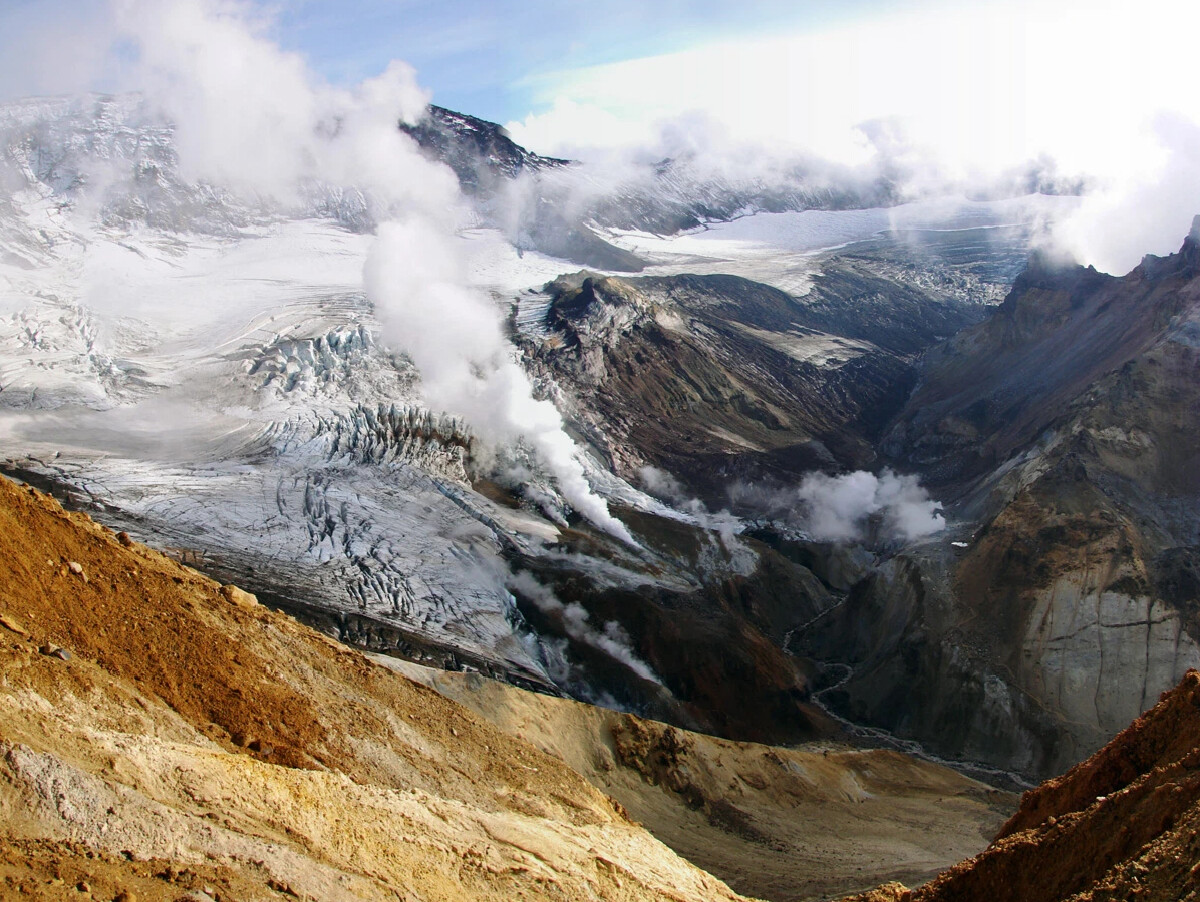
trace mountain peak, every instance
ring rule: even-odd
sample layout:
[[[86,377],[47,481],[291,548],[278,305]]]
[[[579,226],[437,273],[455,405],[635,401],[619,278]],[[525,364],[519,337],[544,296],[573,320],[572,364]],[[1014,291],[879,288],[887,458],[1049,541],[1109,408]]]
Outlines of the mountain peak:
[[[1181,247],[1180,255],[1182,259],[1182,264],[1189,272],[1194,273],[1200,270],[1200,213],[1193,217],[1191,228]]]
[[[503,181],[514,178],[523,171],[538,171],[568,165],[570,161],[538,155],[518,145],[499,124],[430,104],[417,124],[401,124],[401,129],[411,136],[427,154],[446,163],[454,170],[464,190],[470,194],[491,195]]]

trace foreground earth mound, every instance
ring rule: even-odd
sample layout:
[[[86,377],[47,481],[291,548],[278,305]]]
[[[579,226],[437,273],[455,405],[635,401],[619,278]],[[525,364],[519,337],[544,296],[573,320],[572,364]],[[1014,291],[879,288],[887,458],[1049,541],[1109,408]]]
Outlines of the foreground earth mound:
[[[45,898],[264,900],[290,898],[324,900],[737,899],[724,884],[679,858],[562,762],[494,728],[458,705],[220,584],[59,507],[52,498],[0,479],[0,895]]]
[[[1019,809],[984,853],[947,871],[927,885],[911,891],[893,884],[856,898],[862,902],[901,900],[908,902],[954,902],[983,899],[1018,902],[1094,902],[1137,899],[1146,902],[1200,899],[1200,673],[1191,670],[1177,687],[1097,753],[1065,774],[1023,795]]]
[[[793,749],[729,741],[581,703],[525,691],[478,675],[442,671],[392,659],[379,660],[437,689],[512,735],[527,738],[538,748],[567,762],[677,852],[745,894],[781,902],[825,898],[891,879],[914,883],[927,880],[960,858],[974,853],[992,838],[1015,803],[1015,797],[969,779],[945,767],[893,751],[853,749],[835,743],[813,743]]]

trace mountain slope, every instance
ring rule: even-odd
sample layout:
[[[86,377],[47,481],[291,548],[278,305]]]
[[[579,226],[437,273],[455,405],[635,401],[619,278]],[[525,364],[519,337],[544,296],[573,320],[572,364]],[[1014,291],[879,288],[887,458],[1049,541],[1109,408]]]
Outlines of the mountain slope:
[[[540,156],[516,144],[502,127],[494,123],[431,104],[422,119],[414,124],[400,123],[401,130],[413,137],[424,150],[453,169],[464,191],[469,194],[493,195],[499,191],[506,180],[511,180],[526,172],[538,172],[568,165],[570,161]]]
[[[597,707],[522,690],[472,674],[451,673],[389,659],[382,662],[433,687],[514,736],[525,737],[546,752],[564,760],[680,854],[743,893],[779,902],[819,899],[891,878],[913,883],[932,877],[964,850],[970,855],[993,837],[1016,799],[939,765],[894,751],[853,749],[837,743],[818,743],[789,748],[732,742]]]
[[[557,385],[574,420],[589,427],[588,437],[621,475],[633,478],[646,463],[669,471],[709,503],[728,504],[727,492],[736,479],[793,480],[811,469],[868,466],[874,459],[873,445],[884,425],[903,404],[914,378],[913,359],[923,349],[977,321],[984,309],[951,295],[906,284],[903,279],[878,275],[858,261],[836,260],[823,266],[810,292],[801,298],[748,279],[725,275],[606,278],[585,272],[557,280],[544,288],[550,302],[540,329],[525,325],[524,343],[536,369]]]
[[[927,355],[919,386],[884,445],[892,460],[921,470],[955,503],[957,549],[930,546],[906,552],[855,592],[827,623],[809,651],[840,656],[857,669],[834,699],[850,715],[931,742],[944,753],[983,758],[1039,776],[1053,774],[1095,750],[1200,660],[1200,516],[1197,451],[1200,447],[1200,222],[1176,255],[1149,259],[1123,279],[1037,259],[993,316]],[[889,624],[886,632],[863,628],[881,617]]]
[[[11,888],[24,884],[36,898],[58,898],[76,891],[54,875],[83,873],[94,891],[173,900],[190,887],[237,899],[486,899],[537,898],[690,899],[737,898],[719,882],[676,857],[560,761],[504,734],[442,697],[255,603],[252,596],[219,584],[62,509],[51,499],[3,480],[0,484],[0,636],[0,807],[1,871]]]
[[[1200,674],[1192,671],[1152,708],[1093,756],[1061,776],[1024,795],[1018,811],[987,850],[912,892],[892,886],[860,898],[867,902],[963,902],[985,898],[1002,902],[1093,902],[1134,899],[1150,902],[1173,902],[1200,899]]]
[[[627,272],[640,271],[644,264],[640,258],[603,240],[581,218],[571,212],[576,205],[569,203],[566,184],[547,191],[545,183],[560,175],[571,181],[564,168],[578,165],[566,160],[539,156],[514,143],[500,125],[430,104],[424,117],[414,125],[401,122],[399,127],[416,141],[427,156],[451,167],[464,193],[474,199],[483,214],[506,230],[518,248],[535,250],[582,265]]]
[[[1004,302],[986,322],[932,352],[925,364],[922,381],[888,441],[895,458],[922,469],[935,484],[962,486],[1026,448],[1046,426],[1063,417],[1094,384],[1169,340],[1187,346],[1187,322],[1200,293],[1195,281],[1200,264],[1200,220],[1178,254],[1165,259],[1149,258],[1122,279],[1035,255]]]
[[[631,230],[671,235],[710,222],[731,220],[757,211],[834,210],[892,206],[902,201],[901,194],[887,177],[866,176],[847,170],[828,172],[795,160],[745,172],[745,167],[716,165],[694,153],[656,160],[626,159],[613,164],[588,164],[541,156],[514,143],[503,126],[430,104],[419,122],[399,125],[433,159],[446,163],[455,173],[464,192],[474,198],[490,221],[502,227],[519,248],[536,250],[586,266],[612,271],[639,272],[647,261],[603,238],[606,230]]]

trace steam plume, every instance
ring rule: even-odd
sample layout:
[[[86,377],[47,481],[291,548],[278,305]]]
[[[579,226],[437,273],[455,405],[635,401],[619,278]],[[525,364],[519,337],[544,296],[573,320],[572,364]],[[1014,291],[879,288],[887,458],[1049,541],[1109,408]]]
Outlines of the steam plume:
[[[745,550],[745,546],[737,539],[742,527],[741,521],[726,509],[713,514],[702,501],[689,495],[677,478],[670,473],[654,466],[646,465],[637,470],[640,480],[647,492],[674,505],[677,509],[693,517],[700,526],[716,533],[725,549],[731,553]]]
[[[589,612],[580,605],[574,602],[565,604],[557,598],[553,592],[525,571],[510,575],[507,581],[509,588],[519,593],[545,614],[560,619],[564,630],[571,638],[600,650],[622,663],[643,679],[661,685],[661,680],[649,665],[634,653],[629,644],[629,637],[616,621],[608,621],[600,631],[591,624]]]
[[[454,248],[423,224],[410,221],[382,224],[367,262],[365,273],[366,290],[385,316],[385,336],[406,349],[420,370],[428,402],[464,416],[483,437],[495,441],[511,441],[523,435],[556,478],[564,496],[589,521],[631,545],[637,544],[626,528],[609,513],[605,501],[593,493],[578,462],[574,442],[564,433],[561,417],[551,402],[535,400],[526,374],[511,358],[512,349],[502,335],[496,311],[487,300],[463,286]]]
[[[939,504],[931,499],[914,476],[897,474],[885,469],[879,477],[863,470],[835,477],[816,472],[806,476],[797,491],[797,496],[803,507],[805,527],[815,539],[826,541],[849,541],[865,536],[868,519],[877,515],[882,517],[882,527],[886,536],[909,541],[940,531],[946,525]]]
[[[1106,189],[1086,198],[1076,214],[1054,228],[1054,239],[1073,257],[1106,272],[1121,275],[1136,266],[1144,254],[1164,255],[1177,250],[1195,214],[1200,213],[1200,125],[1179,116],[1163,115],[1156,120],[1153,133],[1159,146],[1159,153],[1148,153],[1146,164],[1110,183]]]
[[[575,456],[577,450],[552,403],[534,400],[528,380],[514,361],[491,303],[467,287],[463,264],[456,258],[454,228],[464,215],[456,183],[449,169],[425,160],[397,126],[398,119],[415,120],[428,102],[410,66],[393,62],[384,73],[349,90],[335,89],[314,76],[299,57],[272,44],[242,6],[210,0],[124,0],[115,7],[124,36],[135,48],[137,80],[148,97],[173,120],[181,172],[191,178],[218,184],[253,198],[293,204],[313,182],[355,188],[365,193],[373,217],[382,223],[364,273],[367,293],[376,304],[386,340],[407,352],[421,371],[427,401],[466,418],[485,440],[506,442],[523,435],[556,479],[565,498],[587,519],[621,540],[635,544],[627,528],[609,514],[606,503],[592,491]]]
[[[833,477],[819,472],[806,475],[798,487],[784,489],[738,484],[730,488],[731,499],[738,507],[788,522],[804,530],[816,541],[841,542],[863,541],[874,535],[887,541],[912,541],[935,533],[946,527],[940,504],[930,498],[915,476],[898,474],[886,469],[879,476],[862,470]]]

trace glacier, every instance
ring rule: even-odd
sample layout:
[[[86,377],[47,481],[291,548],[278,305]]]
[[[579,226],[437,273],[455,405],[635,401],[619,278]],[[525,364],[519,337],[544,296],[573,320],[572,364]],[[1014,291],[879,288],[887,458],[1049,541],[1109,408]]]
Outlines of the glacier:
[[[535,455],[520,443],[484,449],[467,423],[424,404],[419,373],[408,358],[380,342],[381,320],[362,288],[373,223],[367,199],[353,190],[312,182],[292,201],[239,196],[180,177],[170,124],[153,115],[139,96],[26,100],[0,109],[0,149],[5,190],[0,197],[0,454],[5,472],[44,483],[109,524],[222,578],[234,580],[340,638],[441,666],[473,668],[547,691],[561,691],[561,650],[529,627],[507,587],[514,562],[575,571],[603,590],[688,592],[708,579],[753,571],[754,552],[727,539],[741,524],[655,499],[616,474],[599,452],[580,442],[577,458],[591,487],[616,508],[686,525],[706,536],[707,550],[692,562],[613,541],[577,520]],[[801,295],[804,283],[819,275],[814,252],[898,228],[961,229],[1029,223],[1071,203],[1069,199],[1034,199],[1017,202],[953,202],[896,209],[760,213],[668,237],[599,229],[614,244],[646,256],[649,274],[718,271],[758,279]],[[576,264],[519,246],[485,209],[477,208],[458,226],[466,283],[487,296],[522,336],[545,336],[549,299],[541,287]],[[560,387],[539,371],[536,388],[571,418]],[[961,291],[981,303],[996,300],[982,281]]]

